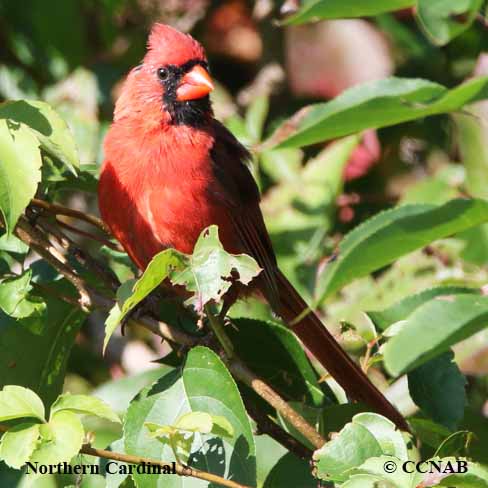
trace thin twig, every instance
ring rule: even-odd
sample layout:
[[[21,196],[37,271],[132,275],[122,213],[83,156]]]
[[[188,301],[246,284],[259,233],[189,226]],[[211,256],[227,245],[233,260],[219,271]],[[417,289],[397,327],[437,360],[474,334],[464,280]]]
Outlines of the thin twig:
[[[132,455],[114,452],[102,449],[94,448],[89,445],[83,445],[80,451],[80,453],[127,463],[128,464],[142,464],[142,463],[164,467],[170,465],[172,463],[155,459]],[[222,486],[230,488],[251,488],[246,485],[243,485],[234,481],[225,479],[220,476],[176,463],[175,468],[176,473],[181,476],[198,478],[212,483],[216,483]]]
[[[95,216],[79,211],[57,204],[52,203],[42,200],[33,198],[31,201],[31,204],[37,207],[43,208],[50,213],[57,215],[63,215],[78,219],[86,222],[102,230],[106,234],[110,235],[110,231],[102,220]]]
[[[288,404],[281,396],[262,380],[253,373],[245,364],[235,359],[226,363],[232,373],[239,379],[254,390],[259,396],[272,406],[302,434],[311,444],[317,448],[322,447],[326,441],[302,416],[291,407]]]
[[[123,252],[123,248],[119,245],[108,240],[72,226],[64,222],[58,217],[56,217],[56,221],[59,225],[61,227],[71,232],[92,240],[96,241],[115,251]]]
[[[88,444],[81,446],[79,453],[84,454],[134,465],[138,465],[143,463],[147,465],[156,465],[165,468],[173,463],[165,461],[149,458],[110,451],[103,449],[94,448]],[[178,475],[188,477],[192,477],[219,484],[224,487],[233,488],[251,488],[246,485],[240,484],[231,480],[226,479],[217,475],[179,464],[175,462],[175,470]],[[0,432],[7,432],[9,428],[7,426],[0,424]]]
[[[120,285],[120,283],[116,276],[99,262],[83,250],[71,239],[60,231],[55,225],[53,225],[45,219],[40,219],[37,223],[46,233],[48,237],[50,237],[56,241],[60,246],[77,260],[81,265],[86,267],[94,273],[104,282],[107,287],[115,292]]]
[[[75,286],[80,296],[80,305],[87,312],[91,302],[90,294],[84,280],[59,258],[53,255],[50,243],[45,239],[39,237],[39,233],[34,229],[24,217],[21,217],[18,222],[14,233],[33,250],[43,258],[50,264],[69,281]]]

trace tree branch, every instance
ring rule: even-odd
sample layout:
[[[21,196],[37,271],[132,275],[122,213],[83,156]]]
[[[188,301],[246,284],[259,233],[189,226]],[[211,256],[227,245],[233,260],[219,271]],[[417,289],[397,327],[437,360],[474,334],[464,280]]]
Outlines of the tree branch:
[[[97,217],[86,213],[82,212],[57,204],[52,203],[42,200],[33,198],[31,201],[31,205],[41,208],[47,211],[52,214],[57,215],[63,215],[71,217],[80,220],[84,221],[102,230],[105,234],[110,235],[110,231],[103,221]]]
[[[94,448],[89,445],[83,445],[80,451],[80,453],[127,463],[128,464],[140,464],[144,463],[164,467],[172,463],[159,460],[109,451],[107,450]],[[222,486],[230,488],[251,488],[249,487],[221,477],[220,476],[176,463],[176,473],[181,476],[198,478],[212,483],[216,483]]]

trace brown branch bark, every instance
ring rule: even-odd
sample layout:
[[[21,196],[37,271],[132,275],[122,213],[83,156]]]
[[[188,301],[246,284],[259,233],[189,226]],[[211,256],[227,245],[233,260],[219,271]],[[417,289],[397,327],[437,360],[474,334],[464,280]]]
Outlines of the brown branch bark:
[[[107,450],[94,448],[89,445],[85,445],[81,448],[80,453],[86,454],[98,457],[127,463],[128,464],[140,464],[144,463],[163,467],[172,463],[159,460],[109,451]],[[224,478],[220,476],[176,463],[176,473],[181,476],[192,477],[215,483],[221,486],[231,488],[251,488],[249,487]]]
[[[57,204],[52,203],[42,200],[33,198],[30,204],[36,207],[41,208],[52,214],[57,215],[62,215],[71,217],[88,223],[102,230],[105,234],[110,235],[110,231],[103,221],[97,217],[86,213],[82,212]]]

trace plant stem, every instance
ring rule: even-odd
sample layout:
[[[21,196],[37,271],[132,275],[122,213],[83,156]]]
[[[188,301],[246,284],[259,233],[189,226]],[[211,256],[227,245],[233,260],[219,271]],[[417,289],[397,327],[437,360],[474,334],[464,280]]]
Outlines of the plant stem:
[[[234,350],[233,345],[230,339],[226,333],[224,326],[219,316],[216,316],[212,311],[208,303],[205,307],[205,311],[207,316],[209,320],[210,325],[215,335],[222,347],[226,355],[229,360],[233,358],[234,354]]]

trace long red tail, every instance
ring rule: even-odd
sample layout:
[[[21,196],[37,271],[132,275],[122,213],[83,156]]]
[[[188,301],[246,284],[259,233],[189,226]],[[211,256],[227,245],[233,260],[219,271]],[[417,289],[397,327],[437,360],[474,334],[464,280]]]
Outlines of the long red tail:
[[[350,397],[366,404],[395,423],[402,430],[409,430],[407,423],[401,415],[372,383],[359,367],[340,346],[313,311],[309,312],[302,320],[291,326],[293,330],[303,343],[345,390]],[[279,269],[276,274],[280,304],[276,312],[288,323],[292,323],[308,306],[299,294]]]

